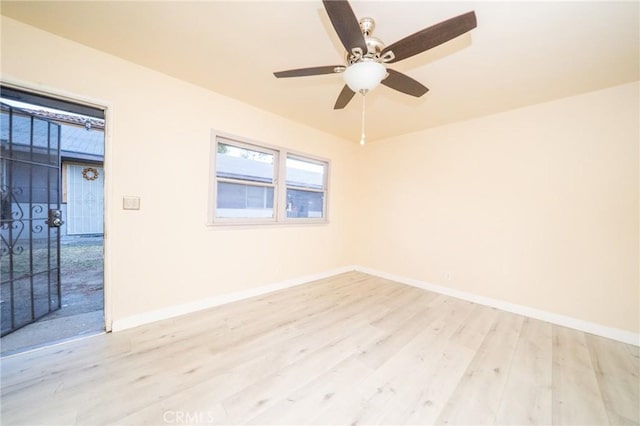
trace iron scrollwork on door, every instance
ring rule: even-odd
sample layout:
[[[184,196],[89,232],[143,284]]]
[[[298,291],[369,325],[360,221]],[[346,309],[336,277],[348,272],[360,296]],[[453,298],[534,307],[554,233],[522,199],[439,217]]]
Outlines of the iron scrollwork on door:
[[[15,202],[16,194],[22,194],[22,188],[10,188],[6,185],[2,185],[1,188],[2,201],[0,221],[1,225],[1,231],[0,236],[2,244],[0,250],[0,256],[5,257],[11,254],[21,254],[24,250],[23,246],[15,243],[19,240],[24,228],[24,223],[23,221],[24,213],[19,203]]]

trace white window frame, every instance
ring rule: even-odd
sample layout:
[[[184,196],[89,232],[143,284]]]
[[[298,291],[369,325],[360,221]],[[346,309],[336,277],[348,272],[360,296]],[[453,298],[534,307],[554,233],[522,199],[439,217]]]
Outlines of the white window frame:
[[[271,225],[294,224],[328,224],[328,205],[330,160],[303,153],[214,130],[211,133],[210,152],[209,205],[207,222],[208,226],[231,225]],[[273,203],[274,215],[270,218],[226,218],[216,217],[217,203],[217,190],[218,182],[246,184],[254,186],[266,186],[274,188],[274,199]],[[216,164],[218,143],[226,144],[274,155],[274,171],[273,184],[217,177]],[[299,160],[318,164],[324,166],[323,183],[323,189],[318,189],[286,185],[286,161],[289,157]],[[307,218],[301,217],[291,218],[287,217],[287,188],[306,191],[323,193],[323,218]]]

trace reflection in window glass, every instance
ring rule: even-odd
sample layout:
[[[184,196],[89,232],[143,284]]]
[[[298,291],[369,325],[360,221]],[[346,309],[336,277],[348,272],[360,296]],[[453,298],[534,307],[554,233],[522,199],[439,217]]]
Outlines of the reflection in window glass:
[[[268,183],[273,183],[274,179],[274,155],[269,153],[259,151],[223,143],[218,143],[216,158],[216,177]]]
[[[304,187],[309,188],[322,189],[324,185],[324,181],[325,165],[310,161],[306,161],[302,159],[288,156],[286,160],[286,180],[287,186]]]
[[[217,189],[217,201],[216,216],[219,218],[273,218],[274,214],[273,204],[274,200],[274,188],[267,186],[259,186],[222,182],[218,182]]]
[[[324,193],[322,192],[297,190],[295,189],[287,189],[287,218],[320,218],[324,217]]]

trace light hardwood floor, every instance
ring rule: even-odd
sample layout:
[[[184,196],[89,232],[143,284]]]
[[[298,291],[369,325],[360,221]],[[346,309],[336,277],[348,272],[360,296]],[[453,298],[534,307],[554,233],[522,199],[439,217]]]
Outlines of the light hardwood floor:
[[[1,379],[2,424],[132,424],[475,424],[639,424],[639,348],[363,274],[353,272],[259,297],[130,330],[95,337],[3,359]]]

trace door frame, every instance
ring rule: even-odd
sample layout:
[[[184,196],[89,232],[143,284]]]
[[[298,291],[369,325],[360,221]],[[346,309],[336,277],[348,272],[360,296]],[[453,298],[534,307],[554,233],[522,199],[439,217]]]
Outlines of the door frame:
[[[111,102],[60,89],[23,81],[7,78],[2,76],[0,82],[3,86],[51,98],[58,99],[103,110],[105,117],[104,142],[104,160],[103,164],[104,176],[104,200],[103,207],[104,229],[103,250],[104,254],[103,263],[103,298],[104,326],[106,332],[112,332],[113,314],[113,295],[111,259],[111,240],[109,235],[112,224],[111,203],[115,198],[112,192],[111,177],[114,169],[111,167],[113,155],[112,151],[113,107]]]

